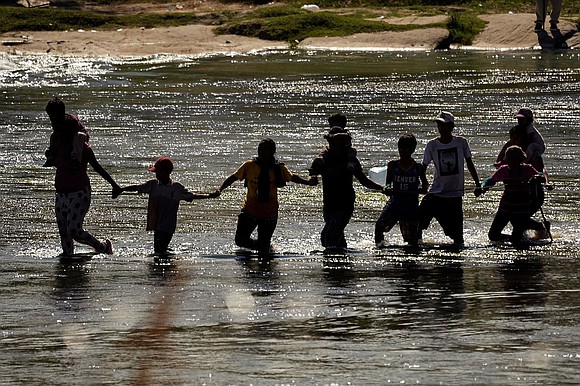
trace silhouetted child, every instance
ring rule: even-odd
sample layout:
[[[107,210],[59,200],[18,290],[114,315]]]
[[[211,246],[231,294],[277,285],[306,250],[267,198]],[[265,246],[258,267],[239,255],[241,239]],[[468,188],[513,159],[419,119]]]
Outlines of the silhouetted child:
[[[247,191],[241,212],[238,217],[235,239],[236,245],[256,251],[262,255],[268,255],[272,249],[270,243],[277,224],[279,206],[277,192],[278,188],[286,185],[289,181],[301,184],[314,186],[318,183],[316,179],[307,180],[295,174],[291,173],[283,163],[279,163],[274,156],[276,152],[276,145],[274,141],[268,138],[261,141],[258,146],[258,157],[243,163],[236,172],[227,178],[221,185],[218,192],[222,191],[237,181],[244,180]],[[257,238],[251,238],[252,234],[257,227]]]
[[[75,115],[70,114],[65,112],[65,105],[63,101],[58,98],[54,98],[47,103],[46,111],[49,116],[53,130],[53,132],[50,137],[48,149],[45,151],[46,161],[43,166],[47,167],[54,166],[55,149],[59,142],[63,137],[74,136],[70,156],[72,163],[80,165],[84,146],[89,140],[89,136],[85,127]]]
[[[378,248],[384,247],[384,232],[389,232],[398,222],[404,241],[412,245],[417,245],[419,237],[418,224],[419,193],[426,194],[428,186],[424,168],[411,157],[417,147],[417,141],[413,134],[408,133],[402,135],[398,141],[399,159],[390,161],[387,165],[386,188],[385,193],[391,197],[384,207],[375,225],[375,242]]]
[[[531,218],[534,212],[530,189],[530,183],[531,179],[537,179],[541,182],[545,182],[544,177],[532,166],[524,162],[527,154],[518,146],[511,146],[505,151],[506,164],[500,166],[493,175],[485,179],[482,185],[485,191],[500,181],[504,182],[504,191],[500,200],[499,207],[488,233],[490,241],[503,241],[509,239],[515,243],[520,242],[524,236],[524,232],[530,228],[541,233],[548,232],[544,224]],[[511,237],[501,233],[508,222],[512,224],[513,229]]]
[[[324,137],[325,139],[330,140],[334,139],[338,140],[342,140],[347,157],[348,160],[347,167],[349,171],[354,170],[358,161],[357,158],[357,151],[352,146],[352,137],[350,133],[346,128],[347,122],[347,117],[341,113],[335,113],[328,118],[329,127],[329,131]]]
[[[135,185],[127,186],[113,192],[113,199],[123,192],[132,191],[149,194],[148,208],[147,213],[147,231],[154,231],[154,250],[156,254],[163,254],[167,253],[169,244],[175,232],[177,223],[177,214],[180,200],[191,202],[195,199],[202,199],[218,197],[219,193],[217,192],[206,194],[189,192],[182,184],[171,180],[170,175],[173,170],[173,163],[171,159],[166,157],[160,157],[150,169],[148,170],[155,173],[156,178],[139,185]]]

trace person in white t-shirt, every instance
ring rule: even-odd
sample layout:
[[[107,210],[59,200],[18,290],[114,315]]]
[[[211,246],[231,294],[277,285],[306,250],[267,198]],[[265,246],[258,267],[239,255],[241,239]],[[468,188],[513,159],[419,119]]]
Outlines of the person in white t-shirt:
[[[464,194],[464,160],[476,186],[474,193],[478,197],[482,192],[480,181],[475,167],[473,163],[469,144],[465,138],[453,135],[452,132],[455,126],[454,117],[450,112],[443,111],[435,119],[440,136],[428,142],[425,149],[422,163],[425,168],[433,161],[435,169],[433,181],[428,194],[423,197],[419,209],[419,229],[420,233],[429,227],[431,220],[435,218],[447,236],[453,239],[454,244],[463,245],[464,241],[463,234],[463,221],[462,198]]]

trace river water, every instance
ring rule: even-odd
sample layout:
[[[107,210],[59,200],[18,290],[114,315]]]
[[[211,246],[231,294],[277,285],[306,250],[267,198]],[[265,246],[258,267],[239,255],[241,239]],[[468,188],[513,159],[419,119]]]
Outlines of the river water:
[[[439,52],[346,53],[272,52],[248,55],[130,59],[56,57],[41,55],[0,55],[1,122],[0,179],[3,213],[0,231],[0,384],[172,384],[245,385],[492,384],[580,384],[580,252],[580,184],[578,171],[580,108],[580,55],[576,52]],[[411,253],[405,249],[398,228],[386,235],[393,247],[382,251],[373,250],[373,225],[386,199],[357,185],[356,210],[346,235],[353,254],[341,259],[318,255],[322,217],[321,189],[292,184],[280,190],[280,219],[273,241],[279,254],[271,262],[236,258],[233,234],[245,187],[237,182],[217,199],[182,204],[173,244],[176,254],[169,262],[156,263],[152,255],[152,235],[144,232],[147,197],[128,194],[112,201],[107,184],[92,172],[93,203],[84,225],[99,238],[111,238],[116,253],[75,262],[62,262],[56,257],[60,252],[53,211],[53,170],[41,167],[51,128],[44,112],[46,101],[58,94],[88,127],[97,158],[122,186],[151,179],[147,167],[161,154],[174,158],[174,178],[193,191],[212,191],[243,162],[255,155],[259,139],[271,136],[278,144],[278,158],[303,177],[322,144],[327,116],[338,110],[347,114],[361,162],[366,170],[397,157],[396,142],[401,132],[412,131],[420,141],[415,158],[420,159],[426,142],[437,135],[432,119],[441,108],[455,113],[458,133],[469,140],[480,177],[493,173],[493,163],[520,106],[530,106],[548,146],[545,159],[554,188],[547,196],[543,211],[552,224],[553,244],[521,250],[489,244],[486,236],[501,193],[500,187],[477,199],[470,193],[464,199],[466,248],[460,251],[432,248]],[[449,242],[435,223],[423,236],[430,243]],[[79,254],[90,252],[79,245]]]

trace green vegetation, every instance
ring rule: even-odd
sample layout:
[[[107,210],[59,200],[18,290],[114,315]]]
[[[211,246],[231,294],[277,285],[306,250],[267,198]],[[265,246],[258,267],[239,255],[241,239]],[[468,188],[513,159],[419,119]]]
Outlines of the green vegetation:
[[[468,45],[472,44],[475,37],[478,33],[482,31],[486,24],[486,22],[480,19],[475,14],[469,13],[453,12],[447,24],[447,27],[450,33],[450,42],[464,45]]]
[[[379,21],[369,20],[369,13],[340,14],[335,12],[310,12],[290,7],[275,7],[256,11],[247,15],[240,20],[232,21],[218,28],[218,33],[234,34],[259,38],[269,40],[299,41],[309,37],[336,36],[346,36],[358,33],[365,33],[387,31],[403,31],[417,28],[440,27],[445,28],[445,23],[423,25],[419,26],[413,25],[394,25]]]
[[[0,7],[0,20],[4,20],[0,25],[0,32],[5,32],[26,30],[31,31],[59,31],[73,29],[95,29],[140,28],[165,27],[192,24],[206,24],[217,25],[222,24],[232,18],[232,14],[225,13],[204,15],[198,16],[191,12],[157,13],[145,13],[130,15],[112,15],[76,10],[37,8],[32,9],[11,7]]]

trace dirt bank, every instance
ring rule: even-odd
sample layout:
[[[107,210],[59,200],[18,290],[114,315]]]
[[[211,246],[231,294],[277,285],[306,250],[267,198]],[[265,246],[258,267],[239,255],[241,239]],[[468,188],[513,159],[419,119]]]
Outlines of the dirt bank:
[[[212,26],[198,25],[191,25],[178,27],[145,29],[127,29],[110,31],[29,32],[25,31],[0,34],[0,52],[18,53],[25,52],[98,56],[108,55],[116,57],[131,56],[148,56],[158,54],[197,55],[211,53],[246,53],[258,50],[283,49],[288,47],[288,42],[276,42],[231,35],[214,35]],[[481,16],[488,24],[470,47],[451,47],[484,50],[551,49],[558,48],[580,48],[580,35],[575,24],[567,21],[560,22],[560,32],[543,31],[539,33],[534,32],[534,14],[497,14]],[[364,50],[369,51],[402,50],[428,50],[438,48],[445,44],[448,34],[446,29],[433,28],[399,32],[389,32],[366,34],[358,34],[345,37],[309,38],[299,43],[298,47],[302,49],[331,50]],[[393,24],[423,24],[444,21],[446,16],[422,17],[415,15],[399,18],[384,17],[380,19]],[[172,12],[167,6],[158,5],[133,5],[117,6],[109,12]],[[187,2],[189,9],[200,12],[215,11],[215,2]],[[148,6],[148,9],[135,8]]]

